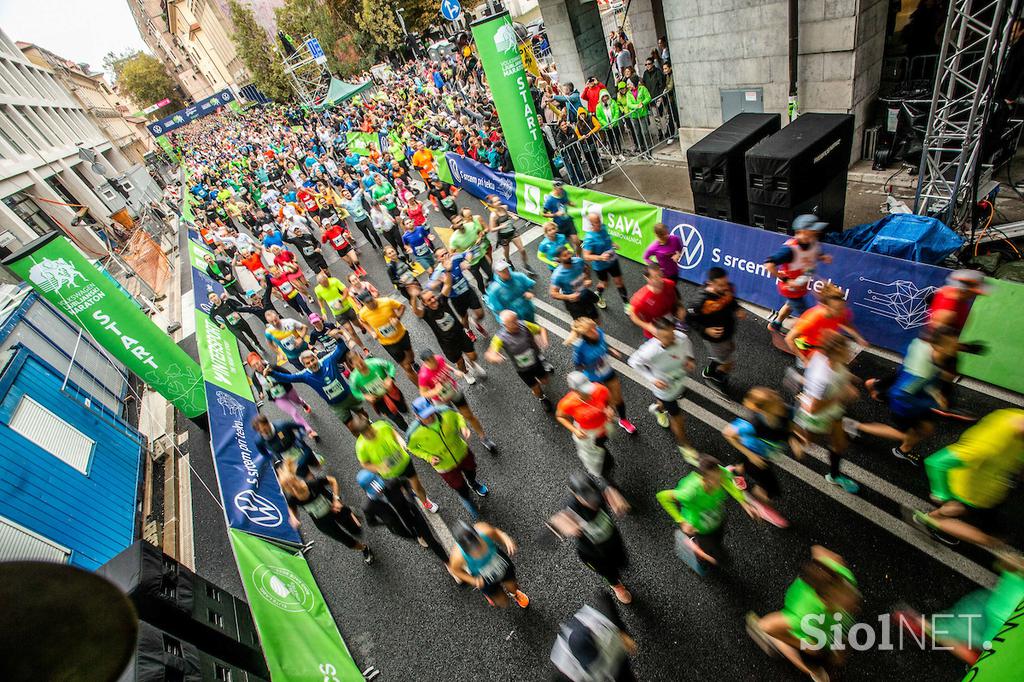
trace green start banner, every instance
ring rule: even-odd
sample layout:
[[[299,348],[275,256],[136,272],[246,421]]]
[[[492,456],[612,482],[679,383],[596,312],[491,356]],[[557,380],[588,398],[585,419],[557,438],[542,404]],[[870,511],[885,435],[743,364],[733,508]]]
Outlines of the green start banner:
[[[1021,667],[1024,662],[1024,602],[1020,602],[995,636],[991,639],[991,647],[983,651],[976,662],[969,669],[962,682],[1002,682],[1021,679]]]
[[[180,161],[172,145],[165,135],[161,135],[156,138],[156,141],[166,154],[171,161],[176,162]]]
[[[653,227],[661,220],[661,208],[629,199],[605,194],[588,189],[564,185],[570,203],[569,212],[581,234],[587,215],[593,211],[598,212],[610,235],[618,247],[617,251],[622,257],[640,262],[645,249],[654,239]],[[543,216],[543,202],[554,186],[552,181],[516,173],[515,178],[517,213],[524,218],[541,224],[549,220]]]
[[[986,282],[991,288],[989,295],[976,297],[962,335],[965,341],[987,340],[990,344],[988,352],[977,355],[961,353],[958,357],[958,370],[965,374],[1024,394],[1024,365],[1021,361],[1021,352],[1012,350],[1008,345],[1020,342],[1020,333],[1006,335],[1008,330],[1024,328],[1024,284],[988,278]]]
[[[29,283],[48,301],[92,336],[95,341],[190,418],[206,413],[205,385],[199,365],[182,350],[100,271],[94,266],[61,234],[54,232],[39,238],[3,261],[10,269]]]
[[[235,529],[228,529],[246,594],[270,670],[272,679],[294,682],[360,682],[364,679],[343,641],[306,561],[299,552],[290,550]]]
[[[552,172],[548,156],[522,59],[518,47],[516,34],[508,11],[472,23],[471,28],[480,59],[483,66],[515,170],[519,173],[551,180]]]

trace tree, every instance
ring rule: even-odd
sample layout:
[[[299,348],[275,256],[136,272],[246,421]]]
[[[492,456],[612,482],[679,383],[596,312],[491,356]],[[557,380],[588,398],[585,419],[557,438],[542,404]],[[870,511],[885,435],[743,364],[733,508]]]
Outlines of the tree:
[[[376,56],[395,48],[403,42],[404,36],[391,0],[361,0],[361,6],[355,17],[357,24],[371,40],[371,44],[377,48],[370,51]]]
[[[362,10],[362,0],[286,0],[285,4],[275,10],[279,29],[298,41],[310,34],[318,39],[328,59],[327,66],[331,72],[345,77],[362,73],[371,65],[377,52],[373,37],[362,30],[351,30],[360,26],[357,18],[353,28],[353,20]]]
[[[292,91],[279,56],[270,44],[266,34],[256,21],[252,10],[235,0],[230,0],[230,17],[235,29],[232,38],[238,53],[252,76],[253,82],[262,93],[275,101],[281,102],[291,99]]]
[[[161,111],[175,111],[184,107],[176,82],[169,76],[161,62],[153,56],[139,52],[132,56],[118,60],[113,63],[116,82],[120,90],[135,102],[144,107],[167,98],[172,101],[154,113],[158,118]]]

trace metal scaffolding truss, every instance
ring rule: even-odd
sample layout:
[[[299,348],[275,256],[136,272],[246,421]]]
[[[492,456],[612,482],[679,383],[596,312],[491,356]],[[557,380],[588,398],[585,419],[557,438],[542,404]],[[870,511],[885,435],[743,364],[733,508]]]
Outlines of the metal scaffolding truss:
[[[284,71],[291,81],[294,90],[304,104],[311,106],[320,104],[328,92],[331,76],[327,66],[317,62],[309,47],[309,40],[314,37],[308,34],[295,46],[295,53],[283,59]]]
[[[1009,40],[1011,25],[1007,8],[1011,4],[1016,7],[1018,0],[951,0],[944,31],[921,161],[920,178],[915,201],[915,213],[938,217],[951,226],[959,225],[958,212],[970,207],[975,197],[967,197],[979,168],[983,132],[991,95],[991,84],[999,75]]]

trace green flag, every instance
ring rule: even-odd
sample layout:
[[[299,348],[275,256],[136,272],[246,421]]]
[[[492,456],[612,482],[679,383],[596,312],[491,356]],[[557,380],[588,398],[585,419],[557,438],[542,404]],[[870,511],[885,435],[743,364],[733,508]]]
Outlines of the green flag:
[[[51,233],[34,241],[23,249],[4,260],[4,264],[30,284],[44,298],[83,329],[100,345],[189,417],[197,417],[206,411],[205,387],[199,365],[180,348],[101,272],[94,266],[60,233]]]
[[[523,63],[517,45],[517,38],[508,11],[472,23],[471,27],[481,62],[484,69],[514,167],[517,172],[541,178],[552,179],[552,171]]]
[[[348,651],[306,562],[302,555],[238,530],[228,529],[243,584],[273,680],[293,682],[363,682],[363,676]]]

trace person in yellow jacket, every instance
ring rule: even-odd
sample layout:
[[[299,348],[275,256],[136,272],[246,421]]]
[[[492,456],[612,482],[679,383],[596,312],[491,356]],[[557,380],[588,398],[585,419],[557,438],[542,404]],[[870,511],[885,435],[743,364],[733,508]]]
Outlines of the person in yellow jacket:
[[[597,145],[597,132],[601,126],[596,116],[590,113],[584,105],[577,109],[576,123],[574,127],[576,135],[580,140],[579,144],[582,157],[590,167],[593,181],[600,184],[603,180],[603,165]]]
[[[931,498],[941,506],[929,513],[918,511],[913,513],[913,521],[931,530],[937,539],[953,544],[961,540],[982,546],[998,553],[1004,551],[1005,545],[995,534],[999,534],[1001,509],[1015,480],[1024,469],[1024,408],[995,410],[963,433],[959,441],[929,456],[924,462],[931,489]]]
[[[461,413],[446,406],[436,405],[423,396],[413,401],[412,408],[418,420],[409,427],[406,434],[407,450],[413,455],[428,462],[440,476],[458,495],[474,521],[479,518],[479,511],[471,495],[471,491],[481,498],[489,493],[488,487],[476,479],[477,466],[475,457],[468,444],[470,432]]]

